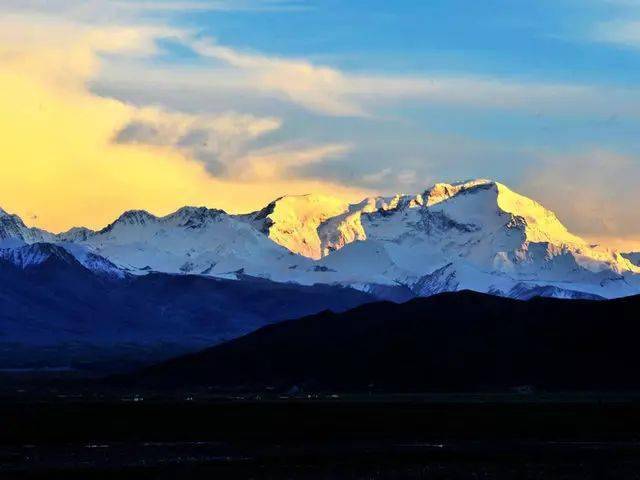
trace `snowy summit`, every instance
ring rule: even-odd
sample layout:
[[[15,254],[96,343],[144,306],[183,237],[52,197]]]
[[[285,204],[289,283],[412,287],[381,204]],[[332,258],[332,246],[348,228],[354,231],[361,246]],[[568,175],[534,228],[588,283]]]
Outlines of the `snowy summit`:
[[[459,183],[439,183],[418,194],[367,198],[354,205],[337,198],[317,195],[282,196],[260,210],[250,214],[232,215],[217,209],[184,207],[167,216],[157,217],[146,211],[129,211],[98,232],[79,227],[58,235],[26,226],[20,218],[0,211],[0,256],[24,268],[31,261],[43,262],[43,256],[61,253],[56,249],[43,249],[42,244],[54,244],[64,249],[88,269],[111,275],[144,275],[150,272],[203,275],[222,278],[240,278],[244,275],[307,285],[320,283],[346,285],[366,291],[381,289],[402,289],[424,296],[444,291],[467,289],[520,298],[538,295],[577,298],[611,298],[640,293],[640,268],[628,257],[612,249],[596,248],[568,231],[555,214],[536,202],[513,191],[503,184],[488,180],[475,180]],[[27,247],[34,244],[41,245],[35,250]]]

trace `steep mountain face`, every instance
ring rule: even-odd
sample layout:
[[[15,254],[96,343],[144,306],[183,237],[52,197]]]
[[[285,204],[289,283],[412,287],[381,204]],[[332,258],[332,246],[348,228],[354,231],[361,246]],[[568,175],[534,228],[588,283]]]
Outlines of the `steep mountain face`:
[[[243,215],[230,215],[220,210],[185,207],[170,215],[158,217],[143,211],[127,211],[113,223],[98,232],[77,228],[58,235],[27,228],[18,217],[4,214],[3,237],[30,243],[46,241],[63,246],[88,266],[84,251],[98,256],[125,274],[143,275],[151,272],[186,273],[233,279],[248,275],[276,281],[312,285],[317,283],[347,285],[366,291],[386,291],[391,299],[404,297],[407,291],[424,296],[445,291],[465,289],[518,297],[537,292],[541,295],[568,297],[620,297],[640,292],[640,267],[632,261],[634,257],[599,247],[595,248],[568,231],[550,210],[498,183],[486,179],[452,184],[437,184],[419,194],[368,198],[357,204],[349,204],[336,198],[314,195],[280,197],[260,211]]]
[[[40,242],[44,242],[53,240],[55,236],[42,230],[35,228],[30,228],[25,225],[21,218],[16,215],[9,214],[0,208],[0,245],[13,240],[29,243]]]
[[[300,196],[287,196],[279,198],[257,213],[248,216],[248,218],[257,229],[265,234],[274,242],[297,254],[314,259],[320,259],[323,253],[323,245],[317,228],[328,219],[341,215],[349,209],[349,205],[345,202],[335,198],[319,195],[302,195]]]
[[[246,336],[186,357],[181,357],[147,369],[126,379],[136,385],[203,386],[225,390],[259,391],[267,387],[287,391],[294,387],[306,391],[358,391],[395,392],[447,390],[460,391],[507,389],[522,386],[558,391],[639,389],[640,381],[633,373],[640,364],[636,346],[640,328],[637,318],[640,297],[601,301],[548,299],[536,298],[527,302],[466,291],[441,294],[398,304],[388,302],[367,304],[341,314],[327,312],[266,327]]]

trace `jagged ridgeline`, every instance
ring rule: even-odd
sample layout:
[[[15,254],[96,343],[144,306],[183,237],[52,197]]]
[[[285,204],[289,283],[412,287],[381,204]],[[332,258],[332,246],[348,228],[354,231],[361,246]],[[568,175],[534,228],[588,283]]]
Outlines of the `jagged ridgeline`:
[[[161,218],[144,211],[129,211],[98,232],[80,227],[58,235],[26,226],[20,218],[0,210],[0,360],[6,366],[70,364],[104,358],[134,365],[128,360],[151,361],[225,341],[272,323],[329,310],[338,312],[377,300],[407,301],[412,298],[465,289],[526,300],[535,296],[592,299],[622,297],[640,292],[640,268],[632,262],[637,257],[590,245],[567,230],[551,211],[497,182],[479,180],[455,184],[438,184],[419,194],[368,198],[354,205],[325,195],[283,196],[257,212],[234,216],[217,209],[186,207]]]
[[[49,243],[61,247],[91,271],[112,277],[139,276],[155,272],[202,275],[219,278],[235,279],[248,276],[303,285],[325,284],[346,286],[395,299],[466,289],[520,298],[538,295],[563,297],[608,298],[625,296],[640,292],[640,269],[633,254],[623,255],[604,246],[593,246],[568,231],[552,211],[498,183],[485,179],[453,184],[437,184],[419,194],[368,198],[357,204],[351,204],[336,198],[314,195],[280,197],[258,212],[242,215],[232,215],[216,209],[185,207],[165,217],[157,217],[145,211],[129,211],[98,232],[79,227],[58,235],[25,226],[18,216],[0,213],[0,254],[5,260],[22,267],[41,261],[48,253],[32,246],[36,243]]]

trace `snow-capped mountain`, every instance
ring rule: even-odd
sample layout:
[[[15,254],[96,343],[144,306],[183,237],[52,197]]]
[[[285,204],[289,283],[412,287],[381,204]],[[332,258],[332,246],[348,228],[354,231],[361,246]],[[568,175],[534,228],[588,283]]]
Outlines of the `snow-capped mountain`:
[[[269,239],[293,252],[312,259],[318,259],[322,257],[324,252],[322,239],[320,238],[319,227],[331,219],[339,217],[350,209],[350,205],[340,199],[319,195],[303,195],[301,196],[285,196],[274,201],[262,210],[246,216],[247,220],[256,228],[265,234]]]
[[[135,274],[144,274],[150,271],[209,275],[219,277],[235,276],[238,272],[255,276],[284,278],[287,270],[303,264],[310,265],[311,260],[293,253],[272,241],[248,222],[215,209],[185,207],[167,216],[157,217],[145,211],[128,211],[102,230],[96,232],[74,229],[60,235],[59,239],[67,244],[80,245],[112,261],[126,271]]]
[[[185,207],[162,218],[143,211],[128,211],[99,232],[79,227],[58,235],[27,227],[17,216],[0,214],[0,241],[18,241],[23,245],[46,241],[61,246],[88,268],[93,270],[92,262],[129,274],[141,275],[154,271],[181,274],[185,273],[236,279],[239,274],[307,285],[319,283],[348,285],[366,291],[389,289],[425,296],[444,291],[467,289],[521,298],[537,295],[568,297],[616,297],[640,293],[640,267],[616,251],[592,246],[567,230],[552,211],[498,183],[485,179],[452,184],[437,184],[419,194],[368,198],[354,205],[335,198],[316,195],[284,196],[252,214],[232,215],[216,209]]]
[[[21,269],[28,269],[40,266],[48,262],[60,261],[63,264],[79,264],[78,260],[66,249],[51,243],[36,243],[32,244],[27,244],[17,247],[0,249],[0,259],[1,259]]]
[[[0,245],[7,244],[11,244],[15,245],[14,241],[29,243],[55,241],[55,236],[43,230],[36,228],[31,228],[27,227],[19,216],[10,214],[0,208]]]
[[[0,247],[0,259],[22,269],[26,270],[41,266],[47,262],[70,265],[79,265],[92,272],[101,276],[116,278],[123,278],[127,275],[123,270],[105,258],[79,245],[73,244],[65,244],[42,242],[30,244],[20,244],[16,242],[11,246]]]
[[[326,237],[334,239],[334,246],[346,245],[322,258],[320,263],[342,275],[341,281],[353,282],[366,280],[362,276],[377,274],[412,286],[417,293],[425,295],[447,290],[466,289],[507,294],[518,283],[539,287],[545,285],[608,297],[627,295],[638,292],[638,267],[615,251],[592,247],[566,229],[553,213],[534,201],[515,193],[500,183],[482,180],[457,184],[439,184],[414,197],[398,197],[372,212],[356,209],[342,221],[335,222]],[[367,240],[359,242],[348,242],[352,236]],[[360,205],[372,205],[371,201]]]

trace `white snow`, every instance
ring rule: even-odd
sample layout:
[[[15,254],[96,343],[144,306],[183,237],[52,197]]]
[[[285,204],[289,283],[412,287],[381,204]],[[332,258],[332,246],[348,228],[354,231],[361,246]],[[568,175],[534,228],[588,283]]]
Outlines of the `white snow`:
[[[405,285],[422,294],[465,288],[487,292],[525,291],[528,287],[540,289],[546,286],[551,294],[571,296],[578,292],[614,297],[640,293],[640,268],[615,250],[592,246],[568,231],[552,211],[496,182],[482,179],[451,184],[439,183],[419,194],[369,198],[351,205],[341,199],[318,195],[288,196],[279,198],[261,210],[247,215],[230,215],[220,210],[197,207],[185,207],[166,217],[157,217],[145,211],[128,211],[99,232],[77,228],[56,236],[38,229],[30,229],[16,216],[0,212],[0,248],[11,249],[10,242],[29,243],[45,241],[64,245],[86,268],[109,271],[116,269],[140,275],[153,271],[235,278],[240,273],[281,281],[289,281],[303,284],[338,283],[366,289],[366,285]]]

